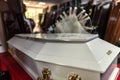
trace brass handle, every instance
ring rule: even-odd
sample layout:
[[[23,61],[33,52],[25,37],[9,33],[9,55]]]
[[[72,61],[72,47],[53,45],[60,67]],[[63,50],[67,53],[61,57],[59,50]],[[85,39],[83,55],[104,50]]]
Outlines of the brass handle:
[[[81,78],[78,74],[72,73],[70,73],[68,77],[68,80],[81,80]]]
[[[109,50],[108,51],[106,54],[109,55],[113,53],[111,52],[113,51]]]
[[[38,77],[38,79],[36,80],[50,80],[51,72],[48,68],[43,68],[42,73],[43,77]]]

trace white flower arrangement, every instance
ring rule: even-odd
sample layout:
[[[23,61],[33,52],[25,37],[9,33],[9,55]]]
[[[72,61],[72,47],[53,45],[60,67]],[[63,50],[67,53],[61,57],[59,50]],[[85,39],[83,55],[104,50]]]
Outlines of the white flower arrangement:
[[[91,28],[85,27],[85,22],[86,24],[87,20],[91,19],[90,18],[87,13],[86,14],[84,9],[77,15],[76,16],[77,7],[73,7],[75,8],[73,10],[71,6],[69,9],[69,15],[67,15],[64,11],[62,16],[61,14],[60,17],[60,18],[63,20],[59,21],[57,19],[55,32],[62,33],[89,33],[85,30],[88,29],[93,29]]]

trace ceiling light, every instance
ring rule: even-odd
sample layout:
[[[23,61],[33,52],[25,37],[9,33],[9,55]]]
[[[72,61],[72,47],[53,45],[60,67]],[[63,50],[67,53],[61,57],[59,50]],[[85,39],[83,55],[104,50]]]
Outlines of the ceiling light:
[[[24,2],[26,1],[22,2],[26,5],[30,4],[28,3],[30,2]]]
[[[45,5],[47,3],[43,2],[39,2],[39,5]]]
[[[42,7],[42,5],[33,5],[36,7]]]

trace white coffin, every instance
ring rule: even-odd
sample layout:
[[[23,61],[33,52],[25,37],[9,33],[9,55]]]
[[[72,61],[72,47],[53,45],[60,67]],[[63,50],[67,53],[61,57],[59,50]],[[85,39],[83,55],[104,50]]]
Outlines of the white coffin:
[[[53,34],[55,35],[51,34],[47,35],[48,34],[30,34],[22,35],[24,34],[20,34],[18,35],[17,35],[8,41],[10,48],[14,49],[14,53],[13,56],[24,68],[33,78],[34,80],[37,79],[38,76],[42,76],[41,72],[44,67],[49,68],[49,71],[50,69],[52,73],[51,78],[53,80],[67,80],[67,76],[72,72],[76,73],[80,75],[82,80],[107,80],[110,76],[108,74],[106,79],[106,76],[105,76],[113,64],[113,63],[116,64],[117,62],[117,57],[120,51],[120,48],[117,47],[97,37],[97,35],[85,34]]]

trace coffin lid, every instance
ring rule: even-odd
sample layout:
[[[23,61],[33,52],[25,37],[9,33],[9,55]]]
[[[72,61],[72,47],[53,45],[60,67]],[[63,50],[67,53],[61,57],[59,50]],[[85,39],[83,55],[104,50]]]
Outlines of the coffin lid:
[[[56,64],[62,66],[72,67],[77,68],[88,70],[97,71],[97,72],[104,73],[116,57],[119,53],[120,52],[120,48],[117,47],[97,37],[97,35],[87,34],[80,34],[85,36],[84,37],[79,35],[77,35],[77,39],[76,36],[72,36],[72,38],[70,38],[70,34],[67,34],[69,38],[66,38],[66,36],[62,36],[62,38],[60,33],[60,36],[52,35],[52,34],[48,36],[47,34],[44,34],[44,37],[40,35],[34,35],[36,34],[28,35],[30,34],[23,35],[21,34],[16,36],[28,38],[30,39],[33,38],[37,39],[41,41],[41,38],[44,42],[45,38],[47,40],[42,48],[35,57],[34,59],[38,61],[46,62]],[[89,35],[89,39],[88,37]],[[79,36],[79,39],[78,37]],[[51,42],[52,41],[54,42]],[[70,43],[67,43],[68,42]]]

